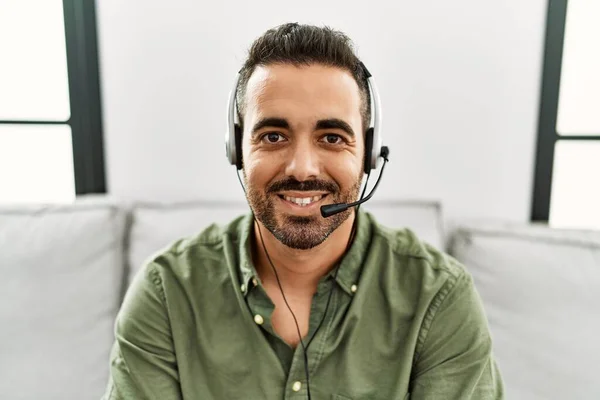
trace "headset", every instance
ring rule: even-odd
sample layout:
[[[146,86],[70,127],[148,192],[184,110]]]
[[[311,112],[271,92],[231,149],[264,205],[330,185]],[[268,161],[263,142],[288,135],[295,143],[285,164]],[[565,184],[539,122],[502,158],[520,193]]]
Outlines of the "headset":
[[[325,219],[352,207],[357,207],[371,198],[377,188],[388,160],[389,150],[388,146],[382,146],[381,127],[381,108],[379,94],[373,78],[363,63],[359,61],[359,65],[363,70],[368,83],[370,98],[370,105],[371,115],[369,127],[366,132],[365,141],[364,171],[368,177],[359,200],[352,203],[340,203],[321,206],[321,214]],[[240,78],[239,71],[229,96],[227,111],[227,128],[225,140],[227,158],[231,164],[236,166],[238,179],[243,190],[246,191],[238,172],[243,168],[242,155],[242,130],[238,116],[236,100],[236,95]],[[287,306],[294,319],[304,354],[304,362],[307,385],[307,391],[308,399],[311,400],[310,383],[307,349],[319,330],[324,320],[328,310],[334,285],[332,283],[323,317],[307,344],[304,344],[296,317],[287,300],[276,269],[267,251],[262,235],[262,231],[259,227],[260,239],[267,258],[275,274],[280,291]],[[363,198],[366,190],[371,171],[378,168],[382,159],[384,162],[375,185],[367,197]],[[349,250],[355,231],[356,218],[355,218],[345,252]],[[335,282],[339,269],[339,263],[335,269],[334,280]]]
[[[371,115],[369,127],[366,132],[365,139],[364,173],[368,174],[374,169],[378,168],[384,155],[387,157],[383,146],[382,148],[381,125],[382,115],[379,94],[374,79],[363,63],[359,62],[360,66],[364,71],[368,84],[370,95],[370,103]],[[226,155],[231,165],[235,165],[238,170],[241,170],[243,165],[241,144],[242,138],[242,129],[239,121],[237,109],[236,95],[240,78],[240,73],[238,73],[229,96],[227,111],[227,129],[225,139]]]

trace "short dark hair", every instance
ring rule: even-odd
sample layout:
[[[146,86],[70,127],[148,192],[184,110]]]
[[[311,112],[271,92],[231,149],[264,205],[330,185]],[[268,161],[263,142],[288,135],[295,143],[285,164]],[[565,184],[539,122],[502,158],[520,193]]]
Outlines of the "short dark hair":
[[[248,80],[257,66],[263,66],[275,64],[290,64],[296,66],[307,66],[313,64],[319,64],[343,69],[351,73],[358,85],[361,97],[361,113],[364,131],[369,127],[371,110],[370,109],[370,94],[366,74],[363,67],[355,53],[351,39],[344,33],[326,26],[320,27],[295,23],[287,23],[267,30],[264,34],[254,41],[248,52],[248,56],[241,70],[236,95],[238,117],[242,126],[245,107],[245,97]]]

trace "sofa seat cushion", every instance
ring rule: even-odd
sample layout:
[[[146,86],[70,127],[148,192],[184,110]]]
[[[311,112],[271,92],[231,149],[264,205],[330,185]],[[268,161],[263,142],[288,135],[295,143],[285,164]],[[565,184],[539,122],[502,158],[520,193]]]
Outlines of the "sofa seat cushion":
[[[454,233],[450,252],[469,269],[484,303],[494,341],[494,348],[506,387],[507,399],[521,400],[564,399],[600,399],[600,380],[597,375],[600,358],[600,342],[598,338],[600,330],[600,232],[551,229],[542,225],[518,226],[490,224],[464,226]]]
[[[4,399],[59,399],[64,400],[99,399],[108,380],[109,354],[113,339],[113,326],[123,287],[123,259],[124,213],[115,206],[104,202],[97,204],[86,202],[83,204],[39,207],[31,206],[0,208],[0,291],[3,300],[0,306],[0,397]]]

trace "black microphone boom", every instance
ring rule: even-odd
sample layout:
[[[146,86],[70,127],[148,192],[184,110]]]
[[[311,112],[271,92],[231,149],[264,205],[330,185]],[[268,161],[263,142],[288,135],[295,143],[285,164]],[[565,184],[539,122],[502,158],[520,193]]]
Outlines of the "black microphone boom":
[[[325,218],[329,217],[344,211],[356,203],[346,204],[348,203],[338,203],[334,204],[321,206],[320,211],[321,209],[321,215]]]
[[[349,208],[359,205],[367,201],[372,197],[374,193],[377,188],[383,174],[385,166],[388,161],[389,149],[386,145],[381,148],[381,156],[384,160],[381,171],[375,185],[367,197],[358,201],[351,203],[339,203],[321,206],[320,209],[322,217],[327,218],[344,211]]]

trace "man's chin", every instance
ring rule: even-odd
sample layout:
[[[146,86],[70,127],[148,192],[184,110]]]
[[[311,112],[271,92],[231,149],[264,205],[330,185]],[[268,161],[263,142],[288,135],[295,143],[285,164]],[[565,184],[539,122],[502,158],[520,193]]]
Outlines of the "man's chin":
[[[286,215],[284,216],[278,216],[277,228],[272,232],[277,239],[283,244],[293,249],[304,250],[312,249],[325,241],[328,235],[323,231],[327,230],[319,223],[319,217],[311,216],[302,216]]]
[[[313,224],[317,225],[318,224],[318,220],[316,216],[305,216],[289,215],[285,215],[280,219],[282,219],[282,223],[284,226],[289,224],[306,226],[309,225]]]
[[[286,246],[293,249],[298,250],[308,250],[312,249],[316,247],[325,241],[327,237],[319,235],[310,235],[293,233],[289,234],[285,232],[280,232],[276,236],[279,241]]]

